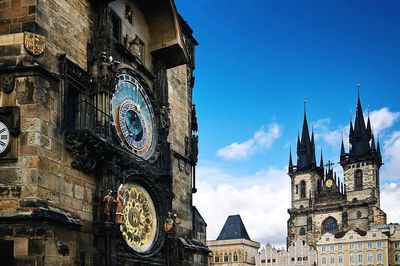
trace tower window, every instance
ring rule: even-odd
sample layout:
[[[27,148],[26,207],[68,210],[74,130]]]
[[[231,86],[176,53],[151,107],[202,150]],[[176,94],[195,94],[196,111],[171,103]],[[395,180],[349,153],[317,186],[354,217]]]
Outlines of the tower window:
[[[358,219],[360,219],[362,215],[361,211],[357,211],[356,215]]]
[[[112,31],[112,35],[115,40],[119,42],[121,41],[121,20],[120,18],[115,12],[111,11],[111,19]]]
[[[306,228],[302,227],[300,229],[300,235],[303,236],[304,236],[306,232],[305,233],[305,229]]]
[[[306,196],[306,184],[304,180],[303,179],[300,183],[300,198],[305,198]]]
[[[362,170],[358,169],[360,170],[356,170],[354,175],[355,175],[354,189],[357,190],[361,190],[363,187],[363,175]]]

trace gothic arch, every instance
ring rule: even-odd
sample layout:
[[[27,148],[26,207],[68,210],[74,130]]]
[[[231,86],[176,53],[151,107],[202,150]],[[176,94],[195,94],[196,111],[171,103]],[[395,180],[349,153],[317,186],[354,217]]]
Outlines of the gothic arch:
[[[236,250],[233,254],[233,262],[238,262],[238,256],[236,252]]]
[[[330,216],[331,217],[326,218],[322,223],[321,229],[322,233],[327,233],[336,234],[338,231],[338,224],[336,219]]]
[[[305,228],[303,227],[301,227],[300,230],[300,235],[303,236],[306,234]]]
[[[361,169],[359,169],[354,172],[354,189],[357,190],[361,190],[363,187],[363,173]]]

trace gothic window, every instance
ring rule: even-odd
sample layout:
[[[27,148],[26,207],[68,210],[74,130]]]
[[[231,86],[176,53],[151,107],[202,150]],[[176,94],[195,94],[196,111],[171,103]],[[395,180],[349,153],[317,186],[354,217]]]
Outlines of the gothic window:
[[[362,170],[357,170],[354,175],[355,175],[354,189],[357,190],[358,190],[362,189],[363,185],[363,175]]]
[[[338,231],[338,227],[336,219],[333,218],[333,217],[329,217],[323,221],[322,225],[323,233],[327,233],[327,232],[332,234],[336,234]]]
[[[298,194],[299,187],[300,186],[296,185],[296,194]]]
[[[228,262],[229,258],[227,253],[225,253],[224,256],[224,262]]]
[[[305,198],[306,196],[306,184],[304,180],[303,179],[300,183],[300,198]]]
[[[214,258],[214,262],[217,263],[221,262],[220,261],[219,255],[217,254]]]
[[[238,261],[238,256],[236,252],[233,254],[233,261],[236,262]]]
[[[357,211],[356,215],[358,219],[361,218],[362,214],[361,211]]]
[[[306,231],[305,233],[305,229],[306,228],[302,227],[300,229],[300,234],[301,236],[305,235]]]
[[[118,42],[122,41],[121,40],[121,20],[120,18],[115,12],[111,11],[111,18],[112,34],[113,38]]]

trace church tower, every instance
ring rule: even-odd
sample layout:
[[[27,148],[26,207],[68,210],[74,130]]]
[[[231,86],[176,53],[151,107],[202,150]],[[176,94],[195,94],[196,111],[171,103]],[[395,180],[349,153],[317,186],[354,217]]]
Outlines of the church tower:
[[[319,168],[316,163],[315,150],[314,131],[310,136],[306,114],[305,110],[302,128],[301,139],[298,135],[297,146],[297,164],[293,166],[292,155],[290,151],[288,173],[291,179],[291,207],[288,211],[291,217],[288,222],[288,245],[300,236],[302,240],[312,239],[312,219],[310,210],[315,200],[318,184],[320,183],[324,173],[322,155],[321,153],[321,162]]]
[[[345,151],[343,140],[341,146],[340,164],[343,168],[345,185],[347,193],[347,199],[348,201],[361,206],[369,206],[372,213],[362,213],[361,209],[349,214],[349,226],[363,228],[368,227],[368,225],[379,223],[386,223],[386,214],[380,210],[380,188],[379,171],[382,164],[382,160],[379,141],[376,146],[369,115],[365,124],[365,122],[359,95],[358,96],[356,114],[354,124],[350,121],[349,140],[349,152]]]
[[[308,207],[313,198],[317,184],[323,174],[323,166],[317,167],[315,155],[315,148],[314,133],[313,131],[310,137],[306,114],[305,112],[303,122],[301,138],[298,135],[297,148],[297,165],[293,165],[291,152],[289,158],[289,166],[288,173],[291,178],[292,196],[292,208]]]
[[[343,183],[333,170],[333,163],[329,162],[325,170],[321,151],[321,159],[318,167],[315,158],[315,152],[314,131],[310,137],[306,115],[304,117],[302,132],[297,141],[297,165],[293,164],[291,151],[289,157],[288,174],[291,179],[291,207],[288,211],[290,217],[287,224],[288,228],[287,245],[288,247],[297,240],[305,241],[309,246],[313,247],[322,235],[327,232],[334,234],[351,229],[369,230],[372,224],[386,224],[386,215],[380,208],[379,170],[382,164],[379,141],[376,145],[372,130],[372,126],[369,117],[366,124],[361,105],[360,97],[358,97],[355,121],[350,123],[349,143],[349,151],[346,152],[343,139],[341,145],[340,163],[344,171]]]

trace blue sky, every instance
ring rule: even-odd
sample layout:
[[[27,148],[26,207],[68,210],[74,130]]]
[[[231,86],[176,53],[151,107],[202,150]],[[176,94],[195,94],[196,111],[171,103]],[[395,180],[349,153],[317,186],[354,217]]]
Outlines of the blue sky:
[[[400,201],[400,168],[393,162],[400,158],[400,85],[400,15],[400,1],[390,1],[323,1],[251,0],[247,1],[229,0],[175,0],[178,10],[194,29],[194,34],[200,44],[196,51],[196,79],[194,99],[197,106],[200,139],[199,188],[195,201],[208,224],[208,239],[216,238],[228,214],[240,213],[252,238],[263,243],[270,242],[279,246],[285,242],[287,213],[286,209],[290,204],[289,177],[285,175],[290,145],[295,149],[297,134],[301,127],[303,112],[303,99],[307,98],[307,113],[309,124],[314,124],[317,140],[317,150],[323,149],[325,160],[338,161],[341,134],[348,135],[349,116],[354,114],[357,97],[356,81],[360,80],[360,93],[365,115],[369,109],[375,123],[375,132],[379,133],[384,155],[385,165],[382,170],[382,205],[392,222],[400,222],[400,214],[391,203],[395,199]],[[223,198],[218,198],[218,193],[227,193]],[[235,193],[244,197],[240,202]],[[271,213],[275,216],[274,221],[264,221],[271,220]],[[267,223],[269,228],[260,228]]]

